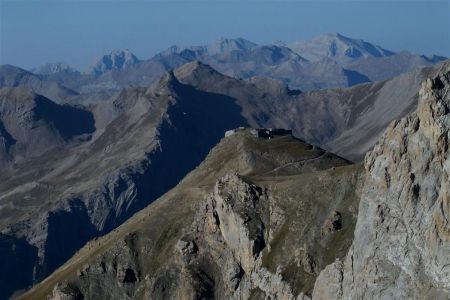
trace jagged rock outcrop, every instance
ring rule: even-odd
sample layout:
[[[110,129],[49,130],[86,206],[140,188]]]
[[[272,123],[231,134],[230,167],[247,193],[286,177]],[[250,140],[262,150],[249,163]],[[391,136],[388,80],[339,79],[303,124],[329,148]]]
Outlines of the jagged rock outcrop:
[[[214,194],[215,210],[222,236],[243,269],[247,273],[251,273],[254,262],[260,252],[265,246],[264,227],[264,223],[261,219],[261,205],[264,205],[263,192],[260,187],[246,183],[236,176],[228,176],[219,180],[216,185]]]
[[[211,200],[214,210],[209,218],[216,218],[215,221],[219,228],[222,237],[236,264],[232,268],[239,270],[241,278],[232,275],[230,282],[237,281],[237,287],[242,282],[241,288],[229,296],[236,299],[249,298],[253,290],[258,290],[267,297],[274,299],[308,299],[302,292],[296,297],[292,288],[283,277],[280,270],[282,266],[278,267],[275,273],[270,272],[262,261],[262,252],[270,240],[269,233],[266,227],[271,222],[270,210],[267,206],[271,203],[266,191],[236,175],[228,175],[218,180]],[[225,273],[236,273],[231,271],[225,270]],[[282,217],[278,222],[283,222]]]
[[[450,203],[450,152],[449,148],[450,130],[450,63],[446,62],[437,76],[424,82],[419,94],[419,103],[417,111],[398,121],[393,122],[379,141],[365,159],[366,177],[361,199],[353,244],[344,262],[338,261],[326,268],[320,275],[315,285],[313,299],[448,299],[450,295]]]
[[[51,300],[83,300],[84,298],[80,291],[76,288],[71,287],[69,284],[65,283],[63,284],[56,285],[54,290]]]

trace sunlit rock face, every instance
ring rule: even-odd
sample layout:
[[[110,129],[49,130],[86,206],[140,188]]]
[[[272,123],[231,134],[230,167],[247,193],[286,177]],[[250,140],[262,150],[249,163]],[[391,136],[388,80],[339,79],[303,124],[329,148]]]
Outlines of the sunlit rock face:
[[[327,299],[332,293],[336,299],[447,299],[450,295],[450,163],[448,142],[450,135],[450,64],[446,63],[435,78],[426,80],[422,85],[419,95],[419,105],[416,112],[398,121],[394,121],[374,148],[365,158],[366,177],[361,199],[354,240],[344,263],[338,261],[324,270],[320,275],[316,283],[313,299]]]

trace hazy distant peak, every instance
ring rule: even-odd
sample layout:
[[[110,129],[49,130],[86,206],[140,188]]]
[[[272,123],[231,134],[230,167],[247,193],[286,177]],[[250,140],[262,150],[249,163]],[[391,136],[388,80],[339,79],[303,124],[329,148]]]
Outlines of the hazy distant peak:
[[[56,62],[54,63],[48,63],[44,65],[37,68],[32,69],[31,71],[36,74],[43,75],[49,75],[58,73],[62,72],[66,72],[71,73],[78,72],[77,70],[65,63],[61,62]]]
[[[244,51],[250,50],[258,46],[258,45],[252,42],[242,38],[236,38],[234,39],[224,38],[223,37],[218,39],[206,47],[207,49],[208,54],[217,54],[229,52],[237,50]]]
[[[122,70],[132,65],[139,63],[140,61],[130,50],[126,49],[118,49],[112,51],[108,54],[104,55],[98,59],[90,66],[86,72],[88,74],[99,75],[107,71],[116,69],[118,70]]]
[[[396,53],[360,39],[356,39],[350,38],[338,33],[330,33],[318,37],[311,40],[291,43],[291,44],[287,46],[300,55],[311,61],[317,61],[326,58],[330,58],[342,63],[361,58],[372,57],[384,57],[393,55]]]
[[[116,49],[110,52],[110,54],[106,56],[108,56],[112,58],[124,58],[125,62],[138,62],[139,60],[129,49],[125,48],[126,49]]]
[[[222,37],[207,45],[199,46],[186,46],[174,45],[168,48],[156,56],[167,56],[173,54],[180,54],[186,51],[190,51],[196,53],[200,55],[212,55],[223,54],[228,53],[232,51],[248,51],[258,46],[258,45],[252,42],[242,38],[237,38],[231,39]]]

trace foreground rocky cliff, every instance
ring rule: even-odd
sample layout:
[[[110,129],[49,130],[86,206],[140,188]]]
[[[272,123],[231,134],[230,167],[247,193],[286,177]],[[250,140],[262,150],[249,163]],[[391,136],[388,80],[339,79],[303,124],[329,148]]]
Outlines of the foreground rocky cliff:
[[[349,247],[356,219],[361,173],[361,167],[288,136],[274,136],[270,139],[253,137],[248,130],[239,130],[232,135],[223,139],[210,153],[204,162],[187,176],[178,186],[114,231],[102,238],[92,241],[50,277],[23,298],[38,299],[52,295],[56,299],[123,299],[127,298],[170,299],[250,298],[257,299],[266,296],[288,299],[310,295],[316,278],[321,269],[338,258],[343,258]]]
[[[337,261],[322,271],[315,285],[313,299],[450,299],[450,152],[449,148],[450,128],[450,62],[441,69],[439,76],[424,82],[419,97],[419,105],[417,111],[409,116],[391,124],[381,139],[365,159],[366,177],[361,199],[354,240],[345,261]]]

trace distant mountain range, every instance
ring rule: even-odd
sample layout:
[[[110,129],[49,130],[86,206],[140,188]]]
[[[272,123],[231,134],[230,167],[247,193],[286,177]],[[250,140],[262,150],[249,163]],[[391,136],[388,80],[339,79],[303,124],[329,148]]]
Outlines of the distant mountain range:
[[[116,50],[99,58],[83,73],[77,72],[66,65],[60,64],[45,65],[35,70],[49,80],[56,82],[82,94],[105,92],[112,93],[130,85],[148,85],[154,82],[166,71],[177,68],[186,63],[197,60],[209,65],[224,74],[238,78],[267,77],[280,80],[294,89],[311,90],[351,86],[361,83],[388,79],[422,66],[429,66],[446,59],[437,55],[429,57],[407,52],[394,52],[360,39],[354,39],[338,34],[329,34],[311,40],[288,44],[278,43],[270,45],[260,45],[241,38],[231,39],[221,38],[208,45],[202,46],[173,46],[146,60],[139,59],[128,50]]]

